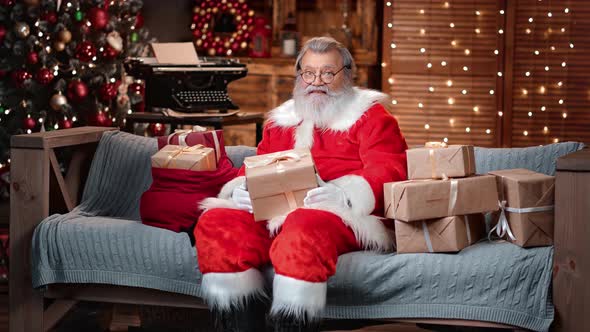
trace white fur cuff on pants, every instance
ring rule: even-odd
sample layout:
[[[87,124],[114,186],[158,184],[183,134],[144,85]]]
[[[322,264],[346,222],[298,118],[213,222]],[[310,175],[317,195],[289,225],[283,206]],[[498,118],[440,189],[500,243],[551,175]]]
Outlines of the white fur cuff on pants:
[[[271,315],[286,315],[299,320],[310,320],[319,319],[322,312],[325,306],[327,291],[327,282],[310,282],[276,274],[273,283],[273,300],[271,308]]]
[[[252,268],[242,272],[230,273],[204,273],[201,285],[201,296],[211,309],[224,310],[229,310],[244,306],[247,300],[253,298],[267,298],[265,290],[265,282],[262,273],[256,269]]]

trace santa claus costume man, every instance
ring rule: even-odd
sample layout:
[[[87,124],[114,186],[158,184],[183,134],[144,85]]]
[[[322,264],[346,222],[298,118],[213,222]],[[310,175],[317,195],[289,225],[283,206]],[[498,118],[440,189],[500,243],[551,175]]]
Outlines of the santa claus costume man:
[[[296,61],[297,74],[292,98],[271,112],[256,154],[264,154],[296,148],[310,148],[320,180],[320,187],[310,190],[304,201],[304,206],[284,216],[261,222],[254,221],[251,202],[246,188],[243,167],[239,176],[225,185],[216,199],[208,199],[202,204],[205,209],[194,230],[200,270],[203,274],[201,289],[202,296],[213,311],[222,331],[265,331],[265,315],[269,305],[275,331],[319,331],[319,320],[326,301],[327,279],[335,273],[338,256],[352,251],[365,250],[387,251],[393,249],[393,242],[379,217],[383,211],[383,183],[406,179],[406,143],[395,120],[381,104],[387,96],[379,92],[354,88],[352,84],[354,61],[349,51],[333,38],[320,37],[309,40],[303,47]],[[271,263],[275,273],[271,289],[266,283],[262,272]]]

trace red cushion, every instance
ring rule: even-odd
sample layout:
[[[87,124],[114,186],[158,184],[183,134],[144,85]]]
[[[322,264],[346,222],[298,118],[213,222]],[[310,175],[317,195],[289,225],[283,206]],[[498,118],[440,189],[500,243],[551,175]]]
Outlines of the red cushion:
[[[194,226],[202,211],[197,207],[201,200],[208,197],[215,197],[225,183],[236,177],[238,171],[227,156],[223,144],[223,136],[221,130],[216,132],[220,148],[220,157],[216,171],[195,171],[176,169],[160,168],[152,167],[152,174],[153,181],[149,189],[143,193],[140,202],[140,213],[143,224],[166,229],[176,232],[187,232],[191,237]],[[202,144],[208,147],[215,148],[212,136],[213,132],[197,133],[190,133],[191,139],[186,142],[191,145]],[[167,137],[158,137],[159,149],[167,144]]]

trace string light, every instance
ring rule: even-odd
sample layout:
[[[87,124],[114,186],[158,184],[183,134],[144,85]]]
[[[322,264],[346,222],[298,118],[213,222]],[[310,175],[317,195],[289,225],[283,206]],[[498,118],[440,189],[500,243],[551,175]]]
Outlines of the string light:
[[[419,108],[423,108],[424,107],[423,103],[419,102],[418,105]]]
[[[447,80],[446,85],[449,87],[451,87],[453,84],[452,80]]]
[[[563,111],[562,116],[565,120],[567,117],[567,113],[565,112],[564,113]]]
[[[471,132],[471,128],[470,127],[466,127],[465,130],[468,134],[469,133]]]
[[[398,101],[394,99],[393,98],[392,103],[393,105],[397,105],[398,103]]]
[[[464,55],[469,55],[471,53],[469,49],[465,49],[464,53],[466,54]]]
[[[548,17],[552,17],[552,12],[548,12],[547,15]]]
[[[397,46],[395,43],[391,43],[390,46],[393,50],[394,49],[398,47]]]
[[[420,48],[420,52],[423,53],[427,52],[426,51],[426,49],[424,48]]]
[[[429,124],[425,124],[424,127],[426,130],[430,129],[430,128]]]
[[[532,117],[533,115],[533,113],[529,111],[528,114],[529,117]]]
[[[542,106],[541,109],[542,113],[543,112],[546,110],[546,106]]]
[[[490,91],[489,89],[489,94],[492,95],[496,92],[492,89]]]
[[[455,24],[451,22],[450,25],[449,23],[450,28],[454,28],[455,26]]]
[[[454,126],[455,122],[454,118],[450,118],[449,120],[449,124],[452,126]]]
[[[481,32],[482,31],[478,28],[476,28],[475,31],[476,34],[480,34]]]
[[[561,98],[559,101],[559,104],[563,104],[564,102],[563,98],[562,100]]]
[[[481,15],[480,11],[475,11],[475,15],[480,16]]]
[[[501,111],[499,111],[498,114],[498,116],[502,117],[503,116],[503,112]]]
[[[479,107],[478,106],[474,106],[473,109],[473,111],[477,113],[478,111],[479,113]]]
[[[491,130],[490,129],[486,129],[485,133],[486,131],[486,134],[490,134],[491,132]]]
[[[434,92],[435,91],[434,87],[430,86],[428,90],[431,92]]]
[[[565,8],[564,10],[564,14],[565,12],[566,14],[569,13],[569,8]]]
[[[461,91],[463,95],[465,95],[469,92],[468,91],[464,89]]]
[[[427,66],[427,68],[432,68],[432,63],[428,63]]]
[[[463,71],[467,71],[470,69],[466,66],[463,66]]]
[[[497,72],[497,76],[502,77],[503,76],[502,72]]]
[[[546,135],[547,134],[549,130],[547,126],[544,126],[543,131]]]
[[[499,11],[501,15],[504,15],[505,11],[503,10],[501,10]]]
[[[441,66],[443,66],[443,67],[447,65],[447,62],[445,61],[441,61]]]
[[[531,33],[531,29],[528,28],[524,31],[528,34],[530,34]]]
[[[525,71],[525,76],[529,77],[531,74],[528,70],[526,73]]]
[[[388,83],[391,85],[395,83],[395,79],[390,77],[388,80]]]
[[[528,136],[528,131],[524,130],[526,131],[523,131],[523,135],[526,136]]]
[[[453,105],[455,103],[455,99],[451,97],[449,97],[447,101],[449,105]]]
[[[494,50],[494,54],[497,55],[499,54],[499,52],[496,48],[496,50]]]
[[[563,84],[560,80],[557,84],[560,88]]]

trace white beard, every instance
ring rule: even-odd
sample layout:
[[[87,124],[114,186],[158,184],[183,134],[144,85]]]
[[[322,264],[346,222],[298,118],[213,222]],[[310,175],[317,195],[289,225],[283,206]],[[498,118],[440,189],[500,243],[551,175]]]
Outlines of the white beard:
[[[295,111],[303,120],[303,124],[310,126],[324,129],[329,127],[332,122],[336,119],[339,113],[341,113],[342,106],[346,105],[346,100],[349,100],[353,93],[353,88],[351,84],[345,84],[343,88],[337,92],[332,91],[326,86],[314,86],[310,85],[304,88],[298,80],[293,91],[293,96]],[[322,91],[326,93],[309,93],[312,91]]]

